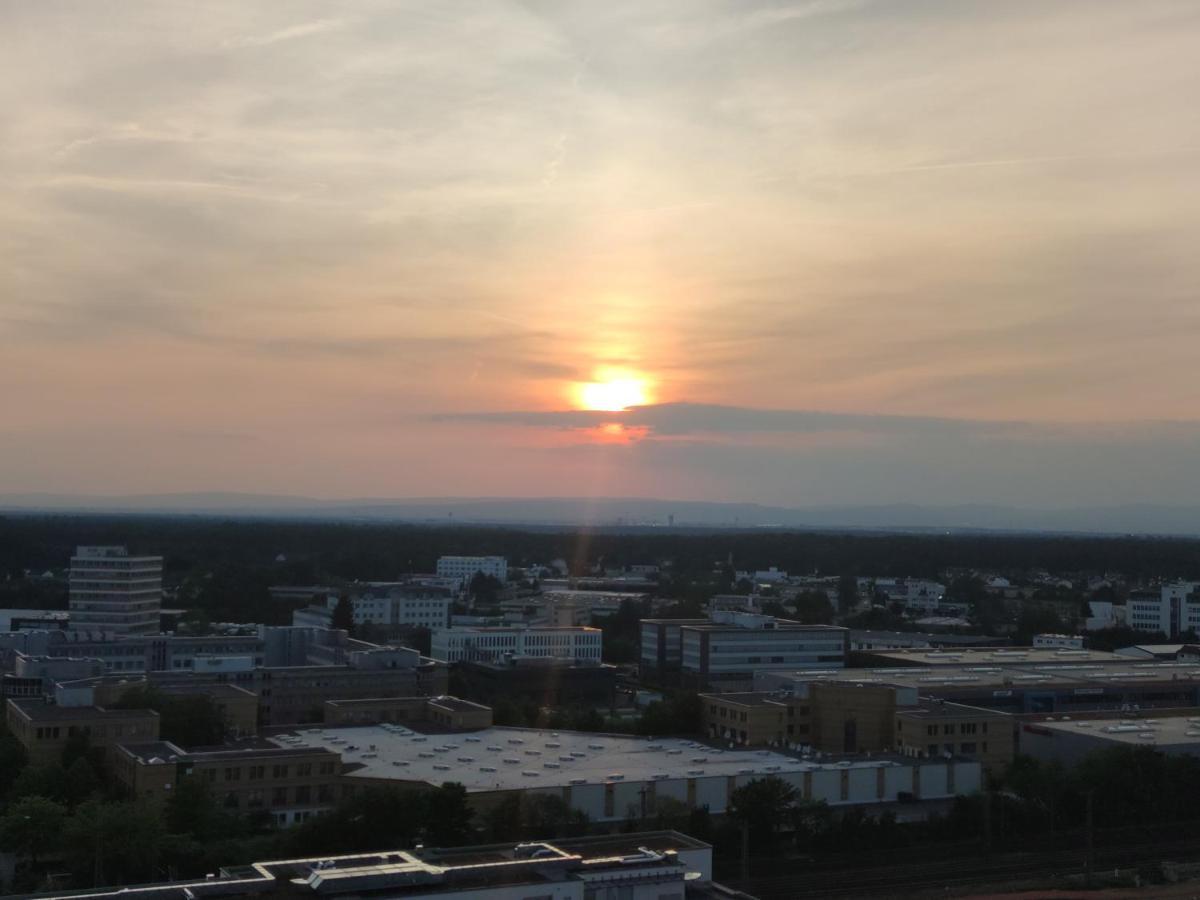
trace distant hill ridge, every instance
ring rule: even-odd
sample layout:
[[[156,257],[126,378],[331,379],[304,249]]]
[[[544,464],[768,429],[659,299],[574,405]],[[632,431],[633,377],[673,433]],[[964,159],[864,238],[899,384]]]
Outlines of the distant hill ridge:
[[[44,493],[0,494],[0,510],[26,511],[205,514],[389,521],[486,523],[519,525],[674,526],[821,529],[1035,531],[1200,536],[1200,508],[1145,504],[1053,509],[1032,509],[983,504],[940,506],[909,504],[791,508],[757,504],[632,498],[545,497],[541,498],[367,498],[323,499],[299,496],[226,492],[198,492],[131,495],[95,496]]]

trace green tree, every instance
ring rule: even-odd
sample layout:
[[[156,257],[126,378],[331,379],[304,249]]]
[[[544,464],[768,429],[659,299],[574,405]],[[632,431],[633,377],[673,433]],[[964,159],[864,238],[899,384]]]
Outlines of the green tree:
[[[838,611],[840,615],[845,616],[851,614],[855,609],[859,601],[857,579],[854,575],[846,573],[839,576],[838,593]]]
[[[18,740],[10,733],[0,721],[0,798],[4,797],[9,791],[20,774],[24,771],[28,764],[27,754]]]
[[[773,776],[754,780],[733,791],[729,803],[729,816],[749,830],[751,840],[758,846],[774,847],[778,828],[790,820],[792,809],[797,799],[796,789],[781,779]]]
[[[427,840],[431,845],[449,847],[467,844],[474,836],[472,824],[473,813],[467,801],[466,789],[459,783],[446,783],[432,791],[428,797],[425,824]]]
[[[820,591],[805,591],[797,594],[792,602],[795,609],[795,618],[806,624],[832,624],[834,616],[834,610],[827,595]]]
[[[27,796],[13,802],[0,820],[0,848],[28,857],[35,867],[39,853],[57,849],[61,842],[63,825],[67,817],[67,810],[62,804],[41,796]]]
[[[343,593],[339,597],[332,611],[331,622],[331,628],[345,630],[350,636],[354,634],[355,627],[352,601],[348,594]]]
[[[172,695],[150,685],[127,692],[113,707],[123,709],[152,709],[160,715],[160,737],[186,749],[223,743],[226,729],[224,718],[212,697],[204,694],[190,695]]]
[[[154,807],[144,802],[103,802],[97,798],[80,805],[66,822],[64,830],[64,844],[76,876],[94,885],[148,881],[156,876],[164,835],[161,817]]]

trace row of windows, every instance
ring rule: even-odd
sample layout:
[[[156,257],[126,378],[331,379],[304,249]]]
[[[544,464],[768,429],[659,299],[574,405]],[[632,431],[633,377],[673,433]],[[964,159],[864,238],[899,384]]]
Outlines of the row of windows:
[[[223,771],[223,781],[228,782],[241,781],[242,773],[246,772],[247,780],[262,780],[266,778],[267,765],[260,764],[246,767],[237,766],[225,767]],[[271,778],[276,779],[311,777],[314,770],[314,763],[297,763],[294,767],[288,764],[272,764],[271,769]],[[317,773],[321,775],[333,775],[335,770],[335,763],[331,761],[317,763]],[[219,767],[207,767],[200,770],[201,776],[210,781],[218,780]]]

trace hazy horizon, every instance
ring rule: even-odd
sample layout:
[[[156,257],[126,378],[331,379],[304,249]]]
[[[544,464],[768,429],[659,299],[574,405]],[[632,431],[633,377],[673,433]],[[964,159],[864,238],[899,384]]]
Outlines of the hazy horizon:
[[[589,2],[120,4],[48,1],[0,8],[0,53],[7,61],[0,135],[0,492],[118,495],[225,491],[319,497],[661,497],[790,507],[981,504],[1033,508],[1200,504],[1200,384],[1195,361],[1200,328],[1200,121],[1191,106],[1200,75],[1200,5],[1176,0],[1139,3],[829,0],[766,3],[660,0],[611,8]]]

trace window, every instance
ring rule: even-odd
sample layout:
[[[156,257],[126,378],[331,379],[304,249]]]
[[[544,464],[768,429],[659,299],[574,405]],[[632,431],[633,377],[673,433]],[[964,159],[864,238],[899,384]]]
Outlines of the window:
[[[241,772],[240,768],[232,767],[224,769],[224,778],[226,782],[240,780],[240,776]]]
[[[954,724],[943,724],[943,735],[950,735],[954,734]]]
[[[297,765],[296,776],[299,777],[304,777],[311,776],[312,772],[312,763],[302,763]]]
[[[976,748],[977,746],[975,742],[965,742],[961,744],[960,752],[964,754],[969,754],[973,755],[977,752]]]
[[[287,778],[289,767],[286,765],[281,765],[277,764],[273,766],[273,778]]]
[[[284,787],[277,787],[273,789],[272,796],[272,806],[278,806],[285,805],[287,802],[287,789]]]
[[[248,770],[248,776],[249,780],[260,780],[264,778],[265,774],[265,766],[261,765],[250,766]]]
[[[295,802],[299,804],[311,802],[311,788],[307,785],[302,785],[295,788]]]

